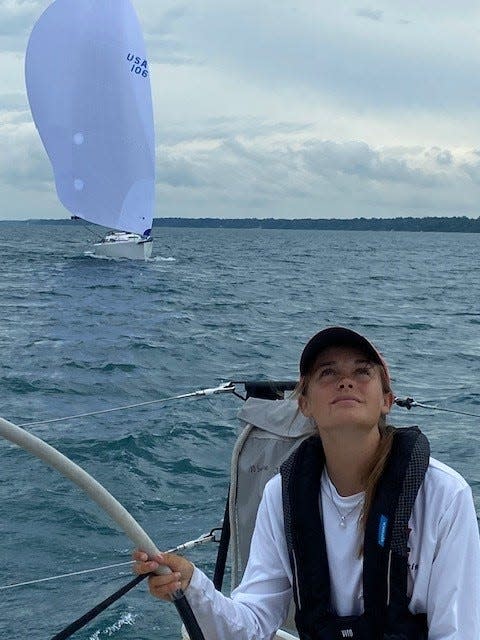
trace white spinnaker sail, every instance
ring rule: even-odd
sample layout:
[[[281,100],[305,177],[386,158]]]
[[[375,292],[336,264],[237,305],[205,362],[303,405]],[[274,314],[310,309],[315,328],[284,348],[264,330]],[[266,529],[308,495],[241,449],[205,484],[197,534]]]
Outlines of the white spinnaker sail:
[[[31,33],[26,54],[25,70],[27,91],[33,118],[52,165],[59,199],[69,211],[91,222],[115,229],[143,233],[151,229],[154,205],[155,155],[153,114],[149,74],[143,37],[137,17],[129,0],[56,0],[42,14]]]

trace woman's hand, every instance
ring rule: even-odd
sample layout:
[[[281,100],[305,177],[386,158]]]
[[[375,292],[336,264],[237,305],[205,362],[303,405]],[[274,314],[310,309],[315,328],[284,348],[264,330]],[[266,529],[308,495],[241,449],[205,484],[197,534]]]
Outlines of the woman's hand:
[[[173,554],[165,553],[160,554],[154,558],[150,559],[146,553],[140,550],[133,551],[133,558],[136,562],[134,566],[134,572],[139,575],[152,572],[156,570],[162,565],[166,566],[171,569],[172,573],[161,575],[150,576],[148,580],[150,593],[155,597],[165,600],[171,601],[171,595],[180,589],[185,590],[189,584],[194,570],[194,566],[191,562],[180,556]]]

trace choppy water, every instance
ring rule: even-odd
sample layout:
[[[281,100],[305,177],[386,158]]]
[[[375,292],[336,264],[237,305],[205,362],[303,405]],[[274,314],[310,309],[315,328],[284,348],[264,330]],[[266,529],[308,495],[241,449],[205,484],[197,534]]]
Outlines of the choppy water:
[[[480,235],[300,231],[164,229],[157,231],[153,259],[146,263],[99,260],[84,256],[89,239],[83,227],[18,224],[0,225],[2,254],[0,346],[1,360],[2,416],[19,424],[140,402],[213,386],[221,381],[251,377],[295,378],[299,352],[306,339],[323,325],[341,323],[363,331],[379,345],[390,362],[397,396],[412,395],[419,401],[480,414],[480,340],[479,275]],[[87,469],[125,505],[163,549],[209,531],[222,518],[238,401],[231,396],[211,399],[196,399],[30,428]],[[12,445],[0,441],[0,585],[129,559],[131,544],[82,493],[38,461]],[[116,570],[0,592],[0,640],[49,638],[128,579],[131,574]],[[419,423],[430,437],[434,455],[459,470],[470,481],[480,513],[480,420],[420,409],[409,412],[395,408],[395,423]],[[179,627],[174,607],[152,600],[141,585],[75,637],[80,639],[174,640]],[[194,551],[189,556],[208,572],[212,571],[215,548]]]

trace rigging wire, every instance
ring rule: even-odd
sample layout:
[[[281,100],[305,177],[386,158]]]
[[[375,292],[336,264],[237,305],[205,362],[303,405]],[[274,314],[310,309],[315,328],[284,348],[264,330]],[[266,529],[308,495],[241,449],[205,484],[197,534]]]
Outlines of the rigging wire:
[[[101,410],[57,418],[32,422],[16,425],[22,428],[46,424],[98,415],[134,408],[186,398],[202,396],[207,396],[222,393],[234,393],[234,386],[229,381],[216,387],[203,389],[183,394],[127,405]]]
[[[24,586],[31,585],[64,578],[77,576],[109,569],[121,567],[129,565],[133,565],[135,561],[131,560],[124,562],[71,572],[17,583],[8,584],[0,587],[0,591],[11,589]],[[219,542],[215,533],[221,529],[213,528],[209,534],[204,534],[193,540],[181,544],[167,551],[166,553],[178,553],[209,542]]]
[[[421,403],[416,401],[413,398],[407,397],[405,398],[395,398],[394,403],[398,406],[409,410],[413,407],[418,407],[426,409],[438,411],[451,413],[461,415],[480,418],[480,415],[478,414],[456,410],[429,405]]]
[[[17,425],[22,428],[53,423],[104,414],[167,402],[186,398],[202,396],[209,396],[222,393],[231,393],[245,401],[247,399],[236,391],[235,383],[231,382],[226,382],[212,388],[207,388],[173,396],[147,401],[100,410],[56,418],[25,423]],[[418,407],[433,410],[480,418],[480,415],[472,413],[455,410],[419,403],[410,397],[402,398],[397,397],[394,401],[397,406],[405,408],[409,410],[413,407]]]
[[[93,229],[93,224],[86,220],[77,216],[73,216],[72,215],[71,220],[77,220],[77,219],[81,220],[83,224],[81,226],[93,236],[96,241],[100,241],[103,237],[96,228],[97,224]]]
[[[11,589],[24,586],[36,584],[59,579],[81,575],[128,565],[131,565],[135,562],[131,560],[125,562],[102,566],[68,573],[60,574],[43,578],[16,583],[8,584],[0,587],[0,591]]]

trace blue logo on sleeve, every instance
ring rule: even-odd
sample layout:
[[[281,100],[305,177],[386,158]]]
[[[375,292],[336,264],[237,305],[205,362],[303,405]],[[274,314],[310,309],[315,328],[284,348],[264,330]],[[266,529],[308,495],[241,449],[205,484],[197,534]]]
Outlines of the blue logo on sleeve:
[[[383,547],[385,546],[386,535],[387,533],[388,519],[385,515],[381,515],[380,518],[378,532],[378,544]]]

